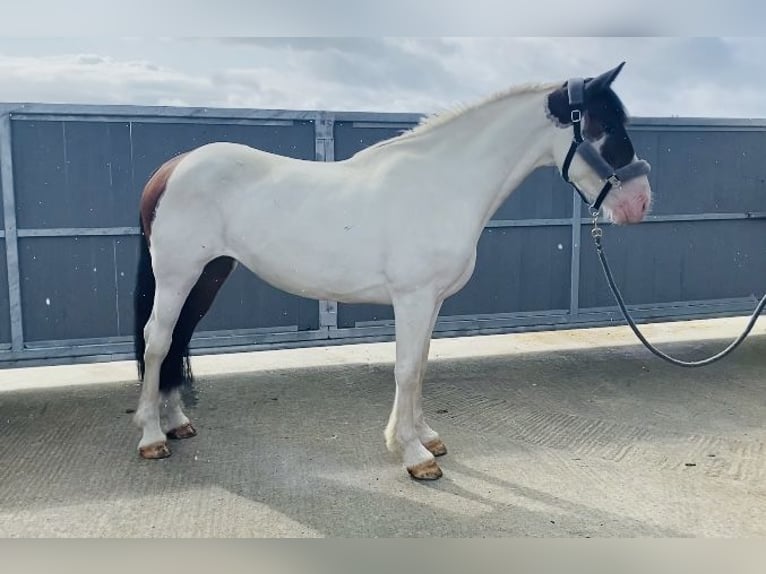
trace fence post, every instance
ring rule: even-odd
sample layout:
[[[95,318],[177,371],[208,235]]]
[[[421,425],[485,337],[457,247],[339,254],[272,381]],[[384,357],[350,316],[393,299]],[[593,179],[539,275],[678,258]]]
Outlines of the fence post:
[[[334,114],[326,112],[319,112],[315,120],[315,137],[316,161],[330,162],[334,161]],[[328,332],[338,328],[338,305],[336,301],[324,300],[319,300],[319,328],[327,330]]]
[[[581,249],[581,201],[578,194],[572,193],[571,248],[570,300],[570,321],[575,320],[579,313],[579,297],[580,275]]]
[[[13,173],[11,127],[11,120],[10,113],[5,113],[0,118],[0,184],[2,188],[2,195],[5,241],[7,272],[9,299],[11,342],[13,353],[22,352],[24,345],[18,245]]]

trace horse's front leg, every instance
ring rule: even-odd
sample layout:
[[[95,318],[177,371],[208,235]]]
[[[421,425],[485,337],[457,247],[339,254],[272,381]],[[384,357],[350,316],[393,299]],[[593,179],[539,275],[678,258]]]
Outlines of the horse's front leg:
[[[424,293],[416,293],[396,298],[393,303],[395,316],[396,346],[396,361],[395,368],[396,390],[394,403],[385,433],[386,443],[389,450],[401,453],[405,467],[413,478],[433,480],[439,478],[442,473],[434,458],[434,454],[423,443],[424,438],[428,444],[439,438],[424,422],[419,397],[426,364],[431,335],[441,302],[436,296]]]
[[[438,433],[431,428],[425,420],[422,403],[422,394],[423,382],[428,364],[428,360],[431,338],[431,334],[435,325],[441,305],[440,304],[435,307],[431,320],[429,336],[424,347],[422,359],[423,363],[422,372],[417,385],[414,400],[414,420],[417,433],[421,442],[435,457],[444,456],[447,452],[446,446],[441,439]]]
[[[425,369],[427,366],[427,350],[424,362],[424,371],[417,388],[415,395],[414,416],[415,424],[420,441],[435,457],[444,456],[447,452],[447,448],[437,432],[432,429],[425,421],[422,404],[422,384],[425,373]]]

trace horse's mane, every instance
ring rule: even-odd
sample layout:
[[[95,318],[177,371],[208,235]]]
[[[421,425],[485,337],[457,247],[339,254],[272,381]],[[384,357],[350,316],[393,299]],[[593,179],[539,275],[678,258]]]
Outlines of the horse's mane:
[[[508,89],[496,92],[475,103],[469,104],[459,104],[450,108],[424,116],[416,126],[395,137],[384,140],[366,148],[367,150],[378,148],[423,134],[450,122],[468,112],[505,99],[513,96],[531,93],[537,93],[551,90],[562,85],[563,82],[540,82],[536,83],[528,83],[514,86]]]

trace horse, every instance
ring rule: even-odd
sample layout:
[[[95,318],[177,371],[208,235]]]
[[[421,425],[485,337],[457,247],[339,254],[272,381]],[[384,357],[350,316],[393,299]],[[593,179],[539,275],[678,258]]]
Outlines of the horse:
[[[628,114],[612,86],[624,63],[595,77],[514,86],[470,105],[427,116],[412,129],[362,150],[346,160],[326,163],[292,159],[230,142],[209,143],[168,160],[149,177],[139,201],[141,244],[135,291],[135,352],[142,387],[134,422],[143,431],[137,450],[145,460],[170,456],[167,440],[193,437],[197,432],[182,409],[180,390],[192,380],[188,346],[195,328],[233,268],[240,263],[273,287],[303,297],[343,302],[393,305],[395,321],[395,394],[384,436],[387,449],[397,454],[412,479],[433,480],[443,476],[435,458],[448,452],[444,443],[423,417],[422,386],[434,326],[442,303],[466,284],[474,270],[478,239],[493,213],[534,169],[554,165],[587,203],[617,225],[642,222],[652,200],[646,161],[638,159],[627,131]]]

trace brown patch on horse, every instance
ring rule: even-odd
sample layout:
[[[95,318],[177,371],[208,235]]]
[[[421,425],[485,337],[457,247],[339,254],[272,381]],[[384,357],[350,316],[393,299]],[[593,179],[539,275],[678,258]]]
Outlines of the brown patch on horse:
[[[179,163],[189,152],[185,152],[167,161],[156,170],[151,176],[145,186],[140,201],[140,208],[141,220],[144,233],[148,239],[151,233],[151,225],[160,199],[166,188],[167,183],[170,177]]]

